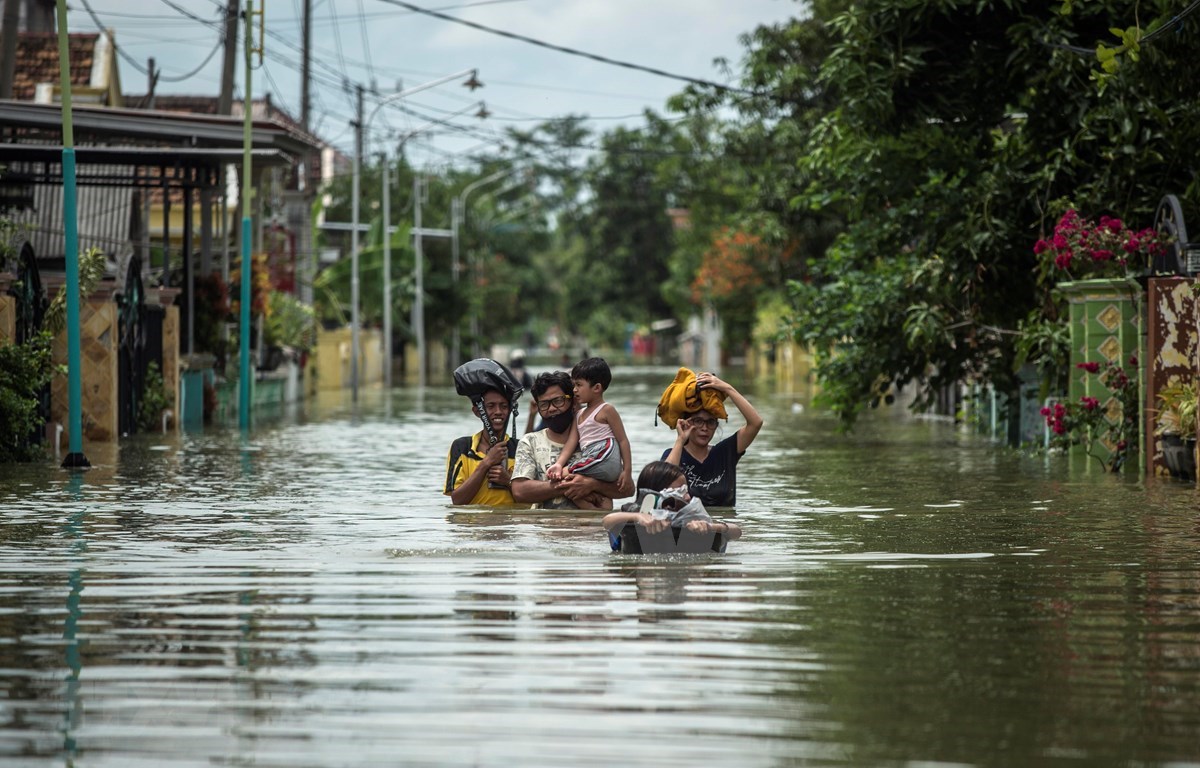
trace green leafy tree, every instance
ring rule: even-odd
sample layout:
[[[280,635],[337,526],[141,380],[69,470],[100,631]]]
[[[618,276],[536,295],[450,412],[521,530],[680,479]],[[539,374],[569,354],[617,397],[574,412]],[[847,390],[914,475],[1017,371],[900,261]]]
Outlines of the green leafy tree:
[[[917,408],[929,404],[940,385],[964,379],[988,380],[1003,389],[1014,386],[1014,365],[1042,348],[1052,352],[1051,334],[1017,352],[1018,328],[1034,311],[1052,319],[1061,308],[1052,295],[1053,286],[1039,280],[1031,244],[1050,229],[1069,198],[1080,210],[1147,224],[1164,192],[1179,192],[1194,206],[1198,199],[1195,171],[1179,157],[1200,138],[1200,107],[1187,63],[1199,22],[1189,17],[1170,21],[1174,32],[1140,44],[1138,54],[1113,71],[1100,92],[1093,80],[1097,59],[1066,46],[1095,50],[1096,43],[1140,16],[1148,30],[1169,22],[1176,11],[1166,3],[1101,2],[1077,5],[1065,16],[1033,2],[916,3],[879,0],[857,3],[815,2],[810,16],[749,34],[745,84],[762,95],[745,100],[742,111],[764,119],[741,130],[744,146],[761,146],[769,136],[771,149],[793,161],[748,163],[758,182],[757,209],[773,212],[800,243],[808,275],[793,284],[792,332],[817,348],[823,397],[848,425],[889,384],[917,387]]]

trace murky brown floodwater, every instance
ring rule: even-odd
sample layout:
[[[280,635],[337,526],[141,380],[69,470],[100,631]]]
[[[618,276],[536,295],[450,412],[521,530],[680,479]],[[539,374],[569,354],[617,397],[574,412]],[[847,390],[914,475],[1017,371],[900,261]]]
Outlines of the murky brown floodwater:
[[[877,416],[852,438],[834,435],[828,417],[793,409],[793,398],[755,394],[768,425],[740,467],[738,515],[747,533],[724,557],[643,558],[612,556],[594,518],[584,515],[451,510],[439,492],[450,439],[477,428],[463,401],[446,388],[365,393],[357,410],[326,398],[295,419],[260,428],[244,440],[235,432],[127,439],[118,450],[88,447],[94,469],[75,479],[52,465],[0,468],[0,763],[6,766],[675,765],[1200,765],[1200,522],[1191,486],[1068,474],[1062,460],[1023,457],[936,422]],[[652,426],[654,404],[674,370],[617,370],[611,399],[623,414],[638,467],[671,443],[669,430]]]

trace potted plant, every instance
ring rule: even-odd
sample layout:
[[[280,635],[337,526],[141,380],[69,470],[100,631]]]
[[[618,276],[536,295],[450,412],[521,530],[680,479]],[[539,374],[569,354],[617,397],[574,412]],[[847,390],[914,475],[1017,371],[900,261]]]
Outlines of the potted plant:
[[[1200,402],[1200,389],[1194,381],[1174,382],[1157,394],[1161,407],[1156,414],[1155,435],[1161,438],[1164,457],[1172,476],[1188,480],[1196,479],[1195,458],[1198,402]]]
[[[1118,218],[1101,216],[1098,222],[1082,217],[1073,209],[1068,209],[1057,222],[1052,238],[1037,240],[1033,251],[1045,261],[1050,261],[1065,281],[1143,276],[1148,273],[1154,257],[1165,252],[1166,245],[1164,236],[1152,228],[1137,230],[1128,227]]]

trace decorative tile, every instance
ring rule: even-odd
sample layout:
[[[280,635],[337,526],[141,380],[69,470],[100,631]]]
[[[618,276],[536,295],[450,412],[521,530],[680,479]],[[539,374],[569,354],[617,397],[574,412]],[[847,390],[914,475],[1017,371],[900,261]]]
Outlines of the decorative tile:
[[[1122,349],[1120,341],[1114,336],[1109,336],[1096,348],[1109,362],[1118,360],[1121,356]]]
[[[1096,320],[1105,328],[1110,332],[1115,331],[1120,324],[1122,319],[1122,315],[1119,309],[1113,304],[1109,304],[1096,315]]]

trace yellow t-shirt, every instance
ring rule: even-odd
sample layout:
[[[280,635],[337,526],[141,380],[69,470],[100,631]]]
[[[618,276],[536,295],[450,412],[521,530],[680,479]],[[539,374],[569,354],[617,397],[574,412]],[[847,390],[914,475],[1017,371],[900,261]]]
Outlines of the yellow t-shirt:
[[[479,450],[486,439],[482,431],[472,435],[464,436],[457,439],[451,445],[447,459],[444,495],[449,495],[469,478],[484,458],[487,450]],[[473,505],[502,506],[515,504],[510,488],[493,488],[485,481],[469,503]],[[504,435],[508,447],[507,468],[511,475],[517,446],[517,440]]]

